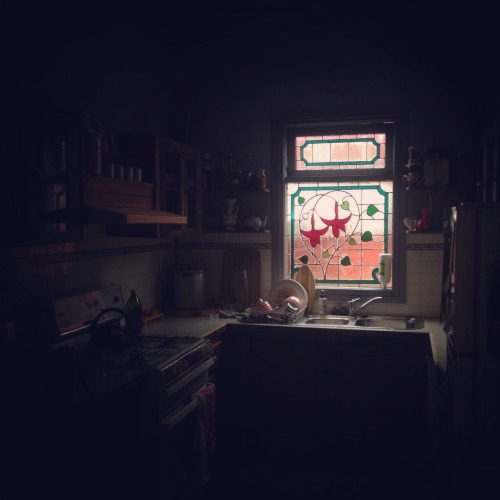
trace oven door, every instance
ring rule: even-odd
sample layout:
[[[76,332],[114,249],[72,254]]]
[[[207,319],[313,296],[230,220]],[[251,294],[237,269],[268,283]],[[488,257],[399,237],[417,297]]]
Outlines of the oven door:
[[[215,385],[206,383],[188,400],[178,405],[163,417],[159,426],[159,431],[151,444],[152,458],[151,477],[149,483],[153,489],[148,497],[161,499],[166,498],[176,500],[194,500],[201,499],[208,480],[210,464],[215,450],[214,434],[215,416]]]

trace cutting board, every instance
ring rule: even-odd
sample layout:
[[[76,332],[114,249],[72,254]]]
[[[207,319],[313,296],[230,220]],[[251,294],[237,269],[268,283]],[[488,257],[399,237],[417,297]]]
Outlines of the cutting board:
[[[236,286],[238,276],[242,270],[246,270],[248,287],[248,296],[249,306],[259,298],[261,293],[261,271],[260,254],[259,250],[226,250],[223,255],[221,275],[221,297],[225,302],[233,303],[238,301]]]
[[[312,312],[314,304],[316,287],[315,280],[312,272],[308,265],[304,265],[295,273],[294,279],[298,282],[304,287],[308,294],[308,302],[306,311],[306,314]]]

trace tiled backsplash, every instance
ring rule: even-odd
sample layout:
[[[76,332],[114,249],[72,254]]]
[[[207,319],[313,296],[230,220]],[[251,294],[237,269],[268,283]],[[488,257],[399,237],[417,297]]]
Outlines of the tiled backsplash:
[[[76,288],[97,284],[117,283],[121,285],[125,300],[131,288],[135,288],[143,303],[144,308],[165,308],[173,296],[172,284],[174,269],[198,268],[205,270],[208,302],[212,304],[220,298],[222,257],[225,249],[258,249],[261,256],[261,297],[267,297],[272,285],[271,278],[271,233],[210,233],[189,235],[178,241],[171,239],[139,239],[111,238],[85,243],[41,246],[9,249],[0,261],[3,287],[1,299],[4,313],[8,306],[21,298],[41,298],[51,297]],[[439,233],[408,233],[407,238],[407,300],[406,304],[376,303],[369,306],[369,312],[376,314],[412,315],[439,318],[440,310],[443,250],[443,236]]]
[[[439,233],[407,233],[407,301],[403,304],[377,302],[369,306],[369,311],[374,314],[407,315],[438,318],[440,314],[443,250],[443,235]],[[266,298],[271,288],[271,235],[267,233],[207,233],[200,235],[193,235],[183,239],[177,248],[177,265],[182,268],[202,268],[206,271],[209,300],[216,300],[220,293],[219,287],[223,250],[230,248],[257,248],[261,255],[261,297]]]
[[[227,233],[210,233],[187,235],[177,245],[177,267],[183,269],[190,268],[205,269],[208,303],[219,302],[222,293],[220,289],[223,257],[224,251],[230,249],[243,249],[247,250],[255,249],[260,251],[260,266],[261,270],[260,281],[261,297],[266,298],[271,288],[271,234],[263,232],[229,232]]]
[[[438,318],[440,314],[443,272],[443,233],[408,233],[407,238],[407,301],[410,315]]]
[[[406,278],[407,288],[407,299],[405,304],[377,303],[370,306],[370,310],[373,314],[406,315],[436,318],[440,317],[443,262],[443,233],[407,233],[406,243],[407,274]]]
[[[116,238],[105,238],[87,242],[12,248],[5,250],[0,259],[0,271],[3,286],[1,292],[2,315],[11,307],[28,300],[51,298],[82,287],[113,283],[121,285],[125,301],[131,289],[135,288],[145,308],[162,307],[166,300],[168,284],[171,280],[169,274],[174,267],[175,253],[175,244],[172,239]]]

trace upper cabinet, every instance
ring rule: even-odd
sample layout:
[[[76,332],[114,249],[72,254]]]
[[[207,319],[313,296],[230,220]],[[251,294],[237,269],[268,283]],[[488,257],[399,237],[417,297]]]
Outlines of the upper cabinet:
[[[0,131],[0,168],[3,176],[0,196],[3,239],[5,245],[20,245],[43,242],[60,241],[67,241],[75,239],[78,233],[78,221],[70,215],[80,203],[79,176],[82,155],[80,129],[81,113],[76,109],[46,103],[23,96],[12,95],[3,102],[3,115]],[[61,215],[57,218],[48,216],[56,212]]]
[[[157,230],[160,237],[187,231],[200,231],[202,227],[202,216],[203,192],[201,166],[201,150],[186,144],[168,138],[153,134],[119,134],[117,140],[121,156],[130,164],[152,174],[156,182],[154,186],[154,193],[155,207],[165,213],[173,214],[171,224],[158,226]]]
[[[20,96],[3,102],[4,114],[0,130],[0,163],[3,179],[0,196],[2,225],[5,236],[3,245],[10,246],[81,240],[89,233],[85,230],[91,224],[104,225],[109,235],[162,237],[176,231],[197,230],[201,228],[202,199],[201,152],[197,149],[169,139],[154,135],[125,134],[121,135],[110,133],[88,118],[80,109]]]

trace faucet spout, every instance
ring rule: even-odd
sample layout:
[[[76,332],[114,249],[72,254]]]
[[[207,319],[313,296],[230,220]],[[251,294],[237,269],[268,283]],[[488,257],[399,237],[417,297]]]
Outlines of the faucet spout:
[[[363,309],[371,303],[376,300],[380,300],[384,297],[378,296],[371,298],[362,304],[356,309],[354,304],[361,299],[359,297],[348,301],[349,313],[350,316],[355,316]]]

